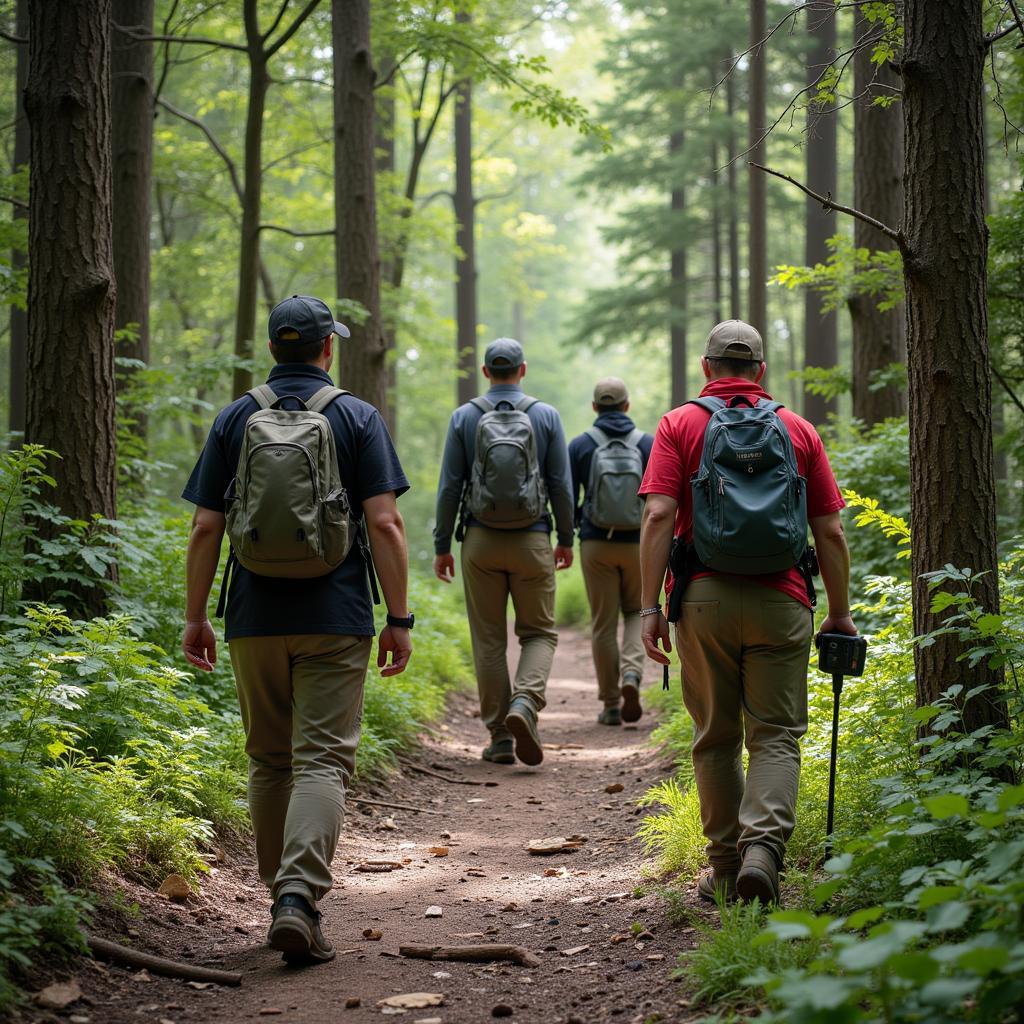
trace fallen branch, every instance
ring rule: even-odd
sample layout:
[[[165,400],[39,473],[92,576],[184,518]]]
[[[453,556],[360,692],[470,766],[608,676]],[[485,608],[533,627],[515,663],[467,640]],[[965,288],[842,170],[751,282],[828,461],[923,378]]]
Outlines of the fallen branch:
[[[430,815],[443,816],[443,812],[431,810],[417,806],[390,802],[378,801],[362,798],[348,797],[351,802],[370,806],[411,811]]]
[[[483,785],[479,781],[455,777],[431,770],[418,765],[406,762],[403,767],[418,773],[434,778],[439,779],[447,783],[475,786]]]
[[[402,957],[438,961],[457,961],[474,963],[511,962],[524,967],[538,967],[541,963],[540,959],[527,949],[518,946],[498,944],[481,944],[449,947],[439,946],[405,945],[400,947],[399,952]]]
[[[151,974],[230,986],[241,986],[243,976],[239,973],[196,966],[145,953],[96,936],[86,934],[85,938],[89,949],[96,958],[131,967],[148,970]]]
[[[807,195],[821,203],[823,207],[848,215],[868,224],[895,241],[902,252],[906,250],[906,240],[900,231],[891,227],[871,216],[851,207],[836,203],[830,197],[822,195],[791,176],[760,164],[750,161],[749,166],[793,184]]]

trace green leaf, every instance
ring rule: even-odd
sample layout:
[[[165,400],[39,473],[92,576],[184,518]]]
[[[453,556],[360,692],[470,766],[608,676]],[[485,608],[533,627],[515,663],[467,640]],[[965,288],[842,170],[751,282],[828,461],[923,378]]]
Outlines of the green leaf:
[[[934,818],[942,820],[957,816],[966,816],[970,808],[969,800],[958,794],[942,794],[926,798],[922,801],[925,807]]]
[[[925,951],[911,951],[897,954],[889,959],[887,966],[896,976],[921,984],[931,981],[937,977],[940,971],[940,965]]]
[[[858,931],[880,920],[885,915],[885,908],[877,906],[862,909],[855,912],[847,919],[846,925],[851,930]]]
[[[971,914],[971,908],[966,904],[959,901],[949,901],[933,907],[928,911],[927,918],[929,930],[934,932],[960,929],[966,924]]]
[[[964,969],[983,976],[1004,968],[1009,960],[1009,951],[1003,946],[986,946],[971,949],[957,959],[957,965]]]
[[[920,1000],[928,1005],[948,1007],[959,1004],[967,997],[976,991],[980,983],[980,979],[958,978],[937,978],[924,986],[920,992]]]
[[[961,895],[962,886],[948,886],[932,886],[923,890],[919,895],[918,904],[919,909],[926,910],[934,906],[954,900]]]
[[[1008,787],[999,794],[997,805],[1000,811],[1007,811],[1017,807],[1024,803],[1024,784]]]

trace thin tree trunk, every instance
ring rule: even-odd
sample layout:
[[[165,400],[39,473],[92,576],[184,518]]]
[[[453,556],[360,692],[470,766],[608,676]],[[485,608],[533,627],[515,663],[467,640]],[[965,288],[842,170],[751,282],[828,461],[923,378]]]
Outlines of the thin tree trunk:
[[[338,297],[359,302],[369,313],[363,324],[351,324],[352,337],[340,345],[341,380],[349,390],[381,411],[387,410],[387,347],[381,320],[380,295],[380,260],[377,236],[375,179],[376,163],[375,140],[374,72],[370,36],[370,0],[332,0],[332,25],[334,93],[335,259]]]
[[[455,265],[456,345],[456,404],[463,405],[478,394],[476,365],[477,299],[476,291],[477,277],[475,250],[475,200],[473,186],[473,175],[471,81],[465,78],[456,91],[454,113],[454,145],[455,177],[454,208],[456,223],[456,246],[460,251]],[[469,15],[461,11],[456,16],[461,21],[469,21]]]
[[[718,164],[719,156],[718,141],[712,133],[709,149],[709,178],[711,209],[711,251],[710,255],[711,271],[712,313],[715,324],[723,320],[722,243],[720,185],[718,174]],[[713,63],[710,69],[711,86],[716,82],[716,67]]]
[[[767,215],[766,176],[761,172],[749,167],[748,174],[749,185],[748,236],[749,245],[748,266],[749,275],[747,321],[762,333],[767,353]],[[766,94],[765,46],[761,44],[766,35],[766,0],[750,0],[750,44],[754,49],[749,58],[748,160],[761,164],[765,164]]]
[[[378,90],[375,100],[375,123],[376,163],[378,177],[386,175],[385,181],[388,189],[393,189],[393,177],[396,167],[395,133],[396,127],[396,103],[393,88],[388,88],[382,91]],[[393,438],[397,439],[398,427],[396,332],[391,307],[397,300],[397,296],[387,297],[382,295],[382,312],[387,364],[387,387],[388,401],[385,419]],[[382,79],[389,81],[395,67],[394,56],[386,53],[378,59],[379,72]],[[380,278],[381,282],[391,282],[392,270],[390,256],[382,256]]]
[[[687,253],[685,246],[672,249],[670,256],[670,404],[672,408],[678,407],[688,399],[687,378],[687,327],[688,281]],[[670,204],[673,223],[680,224],[685,209],[685,191],[680,185],[671,191]],[[684,144],[684,132],[678,131],[671,134],[669,145],[670,157],[674,157],[673,162],[676,181],[681,177],[677,166]],[[683,234],[680,230],[677,235],[681,240]]]
[[[726,81],[726,102],[728,122],[727,137],[727,170],[728,250],[729,301],[730,319],[740,319],[742,314],[742,306],[740,278],[739,213],[739,194],[736,165],[738,156],[734,123],[735,111],[735,88],[734,77],[731,73]]]
[[[28,327],[26,310],[12,304],[10,308],[9,386],[9,429],[11,433],[24,435],[26,423],[26,372]],[[18,45],[16,57],[16,80],[14,150],[12,168],[15,172],[29,162],[29,123],[24,111],[23,94],[27,82],[29,54],[27,45]],[[28,36],[27,0],[17,0],[16,13],[16,33],[20,39]],[[11,269],[13,274],[22,271],[27,264],[27,253],[15,248],[11,254]],[[25,220],[28,211],[16,206],[13,210],[15,220]]]
[[[30,237],[27,440],[58,451],[63,456],[50,464],[57,484],[52,497],[65,515],[87,521],[95,515],[113,519],[116,514],[116,465],[114,347],[115,283],[112,250],[112,184],[110,98],[110,0],[29,0],[29,65],[24,104],[31,128]],[[105,609],[104,593],[95,588],[81,588],[69,604],[76,613],[99,614]],[[44,519],[39,528],[44,537],[53,529]]]
[[[854,207],[889,225],[900,225],[903,220],[903,121],[898,107],[884,108],[873,104],[875,97],[900,89],[900,79],[888,63],[878,66],[871,63],[872,26],[857,14],[855,43],[861,47],[854,58],[854,96],[859,97],[854,105]],[[903,388],[893,385],[879,390],[869,389],[873,372],[906,360],[905,313],[903,304],[890,311],[878,311],[879,297],[855,294],[848,300],[853,332],[853,415],[868,425],[906,413]],[[892,239],[859,219],[854,222],[854,246],[875,251],[888,251],[896,247]]]
[[[922,574],[950,564],[982,573],[972,594],[988,612],[998,612],[996,505],[991,422],[991,374],[988,346],[986,294],[987,232],[984,217],[983,83],[986,48],[983,37],[982,0],[905,0],[905,50],[902,65],[906,166],[904,186],[906,250],[904,263],[907,303],[913,598],[915,633],[924,634],[939,626],[944,616],[930,612],[930,592]],[[1001,684],[1001,673],[989,669],[984,658],[975,665],[959,658],[964,648],[955,636],[945,635],[931,645],[914,647],[918,704],[930,703],[951,685]],[[964,707],[964,723],[969,730],[988,724],[1007,726],[1006,706],[984,693]]]
[[[120,331],[133,324],[134,340],[119,344],[116,354],[148,364],[150,356],[149,319],[151,182],[153,142],[153,43],[137,41],[126,34],[114,31],[111,56],[112,69],[113,243],[114,264],[117,286],[115,328]],[[154,0],[113,0],[114,24],[132,28],[142,35],[153,35]],[[138,410],[128,410],[135,432],[144,439],[147,430],[145,414]],[[120,372],[119,388],[127,387],[131,373]]]
[[[811,101],[807,113],[806,179],[809,187],[823,195],[836,195],[838,190],[837,147],[837,112],[821,108]],[[838,317],[835,311],[823,311],[821,294],[812,288],[804,291],[804,365],[832,368],[838,363]],[[807,84],[813,89],[835,56],[837,11],[833,0],[819,0],[808,7]],[[805,205],[805,265],[825,264],[829,255],[828,240],[837,234],[836,212],[807,197]],[[806,392],[803,398],[804,416],[815,424],[824,424],[829,414],[837,413],[837,401]]]

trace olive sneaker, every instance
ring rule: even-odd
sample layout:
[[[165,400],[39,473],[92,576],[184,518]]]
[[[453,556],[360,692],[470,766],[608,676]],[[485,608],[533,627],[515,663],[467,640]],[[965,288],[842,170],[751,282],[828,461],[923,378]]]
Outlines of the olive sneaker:
[[[482,752],[481,759],[498,764],[515,764],[515,756],[512,738],[493,740]]]
[[[611,705],[605,707],[600,713],[597,720],[599,724],[610,726],[620,726],[622,723],[622,715],[618,705]]]
[[[697,891],[700,898],[708,902],[717,903],[720,893],[726,902],[733,902],[736,898],[736,883],[737,875],[736,871],[728,871],[712,868],[708,868],[701,873],[697,881]]]
[[[321,914],[315,910],[306,898],[296,893],[290,893],[279,897],[272,909],[273,920],[268,935],[269,947],[282,953],[282,958],[291,965],[299,966],[332,961],[336,955],[335,950],[325,938],[320,927]]]
[[[525,764],[531,766],[539,765],[543,760],[543,751],[537,728],[537,714],[529,697],[521,696],[512,700],[504,725],[513,737],[516,757]]]

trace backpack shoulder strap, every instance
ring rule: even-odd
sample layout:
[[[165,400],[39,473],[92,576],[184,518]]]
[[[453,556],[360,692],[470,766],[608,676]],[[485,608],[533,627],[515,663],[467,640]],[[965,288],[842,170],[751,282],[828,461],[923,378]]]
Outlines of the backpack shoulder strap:
[[[523,396],[513,407],[518,411],[527,412],[532,406],[538,403],[539,399],[531,396]]]
[[[262,384],[249,390],[247,394],[254,399],[262,410],[270,409],[279,399],[275,391],[267,384]]]
[[[610,438],[599,427],[593,426],[585,430],[585,434],[593,440],[598,448],[602,448],[610,442]]]
[[[623,442],[628,446],[632,448],[639,448],[639,444],[644,435],[644,432],[638,428],[634,428],[625,438],[622,438]]]
[[[348,391],[331,385],[325,385],[311,396],[305,403],[307,410],[312,412],[323,413],[327,406],[336,399],[342,396],[350,394]]]
[[[700,397],[690,400],[683,404],[694,404],[704,409],[712,415],[721,410],[727,408],[727,404],[723,399],[715,397]]]
[[[764,399],[759,399],[755,408],[777,413],[778,410],[784,407],[783,403],[776,401]]]
[[[476,407],[481,413],[485,413],[493,411],[496,407],[495,405],[486,398],[482,396],[479,396],[470,400],[470,404]]]

